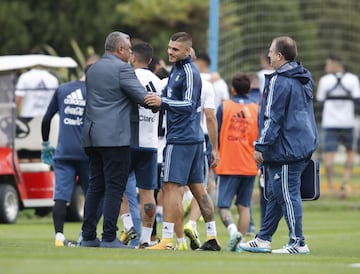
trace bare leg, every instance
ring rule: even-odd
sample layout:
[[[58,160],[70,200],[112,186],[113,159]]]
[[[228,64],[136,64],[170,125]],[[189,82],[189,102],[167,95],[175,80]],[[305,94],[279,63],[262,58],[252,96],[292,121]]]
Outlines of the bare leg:
[[[141,213],[142,221],[142,225],[145,227],[152,227],[154,222],[155,217],[156,207],[154,195],[154,191],[152,190],[148,190],[139,188],[140,204]]]
[[[346,161],[344,165],[344,169],[342,181],[340,188],[340,198],[346,198],[349,190],[348,187],[348,183],[351,178],[352,174],[353,167],[356,155],[356,152],[352,150],[347,150],[347,156]]]
[[[329,191],[334,192],[335,190],[335,185],[334,176],[335,178],[334,161],[335,153],[331,152],[327,152],[323,154],[323,160],[325,167],[325,171],[328,184],[328,189]]]
[[[182,221],[184,214],[182,203],[182,198],[183,190],[181,189],[180,188],[178,184],[169,182],[165,182],[163,186],[163,212],[164,222],[173,223],[176,225],[174,226],[179,228],[179,225],[182,232]],[[178,220],[181,219],[181,221]]]
[[[196,199],[193,198],[191,202],[190,209],[190,210],[189,220],[196,221],[194,222],[198,221],[201,216],[201,213],[200,208],[196,200]]]
[[[205,222],[215,221],[214,220],[214,206],[212,201],[210,197],[205,188],[204,184],[190,184],[189,186],[200,208],[201,213],[204,218]]]
[[[352,172],[355,159],[356,155],[356,152],[352,150],[348,150],[347,153],[347,158],[345,163],[343,177],[342,186],[344,186],[345,187],[349,181],[352,175]]]
[[[235,224],[234,223],[233,217],[229,208],[219,208],[219,212],[220,218],[222,222],[226,228],[231,224]]]
[[[184,209],[183,211],[182,198],[181,201],[181,207],[180,205],[181,210],[179,210],[179,218],[174,222],[175,224],[174,228],[175,234],[177,238],[183,238],[184,236],[183,227]],[[185,189],[184,187],[178,187],[178,191],[180,192],[181,197],[183,197]]]
[[[246,233],[248,229],[250,221],[250,208],[239,205],[237,205],[237,209],[239,214],[238,223],[237,228],[238,226],[238,230],[243,234],[241,235],[246,235]]]

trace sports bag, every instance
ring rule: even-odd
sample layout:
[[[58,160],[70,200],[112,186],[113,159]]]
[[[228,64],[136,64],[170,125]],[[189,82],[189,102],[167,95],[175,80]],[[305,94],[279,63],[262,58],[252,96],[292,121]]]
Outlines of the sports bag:
[[[302,174],[301,179],[301,197],[303,201],[310,201],[319,199],[320,195],[320,165],[318,160],[314,159],[310,159],[310,160],[307,165]],[[267,201],[268,200],[267,193],[267,188],[266,177],[264,177],[265,182],[264,187],[264,197]]]

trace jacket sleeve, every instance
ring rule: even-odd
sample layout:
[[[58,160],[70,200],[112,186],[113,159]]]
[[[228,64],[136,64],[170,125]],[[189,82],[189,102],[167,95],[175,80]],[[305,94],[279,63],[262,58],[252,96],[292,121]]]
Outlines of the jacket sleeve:
[[[218,124],[218,148],[220,148],[220,142],[221,130],[222,124],[223,108],[223,103],[219,105],[217,109],[216,116]]]
[[[124,92],[130,97],[132,101],[145,107],[147,107],[147,106],[144,101],[144,97],[145,97],[147,93],[146,90],[141,84],[136,76],[136,75],[133,69],[130,65],[127,64],[121,68],[120,73],[120,85]]]
[[[58,111],[58,106],[57,93],[57,89],[56,92],[55,92],[44,116],[43,116],[41,128],[42,138],[43,141],[48,141],[49,137],[51,122],[51,121],[53,117]]]
[[[200,81],[196,81],[194,78],[194,73],[190,70],[185,70],[184,77],[182,84],[182,99],[171,99],[168,97],[162,97],[162,103],[161,107],[171,111],[175,113],[182,114],[191,114],[196,107],[197,97],[201,95],[197,93],[197,90],[201,90],[201,79],[199,78]]]
[[[265,105],[262,106],[263,119],[263,123],[260,127],[259,137],[255,145],[255,151],[265,152],[274,142],[279,137],[279,133],[283,123],[287,110],[288,101],[290,90],[289,92],[289,88],[285,86],[283,81],[280,85],[274,78],[274,84],[270,83],[269,93],[265,101]]]

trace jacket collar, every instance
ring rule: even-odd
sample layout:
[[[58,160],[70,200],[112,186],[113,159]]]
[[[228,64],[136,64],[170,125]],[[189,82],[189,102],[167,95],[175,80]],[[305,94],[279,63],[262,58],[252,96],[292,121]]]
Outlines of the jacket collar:
[[[191,63],[192,61],[192,60],[191,56],[188,56],[188,57],[184,59],[177,62],[176,63],[175,65],[178,66],[182,66],[188,63]]]

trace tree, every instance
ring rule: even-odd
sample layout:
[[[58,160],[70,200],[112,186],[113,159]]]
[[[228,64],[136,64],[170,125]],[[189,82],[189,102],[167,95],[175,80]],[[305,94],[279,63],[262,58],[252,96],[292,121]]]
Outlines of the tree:
[[[165,58],[168,40],[171,34],[178,31],[187,31],[193,35],[195,47],[206,48],[206,38],[208,7],[208,2],[201,0],[185,0],[181,1],[173,0],[79,0],[44,1],[40,0],[1,0],[0,5],[0,22],[2,29],[0,36],[0,54],[21,54],[28,53],[35,45],[49,45],[59,56],[75,56],[70,41],[76,41],[82,51],[86,53],[92,47],[97,53],[102,54],[106,35],[112,31],[117,30],[129,33],[131,37],[144,40],[152,44],[155,49],[155,53]]]
[[[206,48],[207,42],[208,13],[209,5],[208,1],[198,0],[185,0],[181,1],[175,0],[130,0],[125,3],[118,4],[116,8],[116,12],[123,20],[124,25],[134,37],[144,40],[152,44],[155,50],[155,53],[167,59],[167,46],[169,38],[173,33],[180,31],[185,31],[191,34],[193,38],[193,44],[195,48]]]

